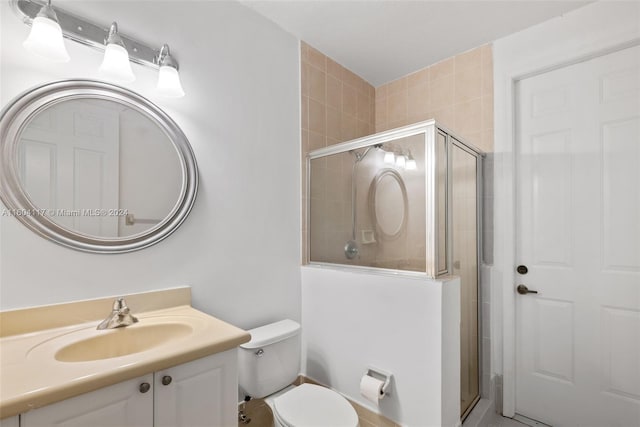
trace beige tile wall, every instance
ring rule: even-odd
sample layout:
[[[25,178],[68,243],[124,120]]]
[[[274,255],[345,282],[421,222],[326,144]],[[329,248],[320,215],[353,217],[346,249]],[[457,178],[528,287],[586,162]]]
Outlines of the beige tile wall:
[[[375,88],[360,77],[304,42],[301,42],[301,88],[302,168],[302,225],[303,247],[302,262],[306,264],[307,256],[306,252],[307,220],[306,208],[307,204],[307,185],[306,156],[310,151],[374,133],[375,129],[374,122]]]
[[[376,88],[375,105],[375,131],[377,132],[433,118],[486,152],[493,152],[493,69],[491,45],[485,45],[452,57]]]
[[[376,88],[363,79],[306,43],[301,42],[302,162],[302,263],[307,263],[307,205],[308,201],[307,184],[306,155],[310,151],[381,131],[433,118],[459,135],[486,152],[493,152],[493,69],[491,45],[485,45],[452,57]],[[325,170],[314,168],[315,173],[336,178],[336,171],[330,170],[328,161]],[[345,206],[335,206],[335,212],[342,212]],[[345,231],[335,228],[334,233]]]

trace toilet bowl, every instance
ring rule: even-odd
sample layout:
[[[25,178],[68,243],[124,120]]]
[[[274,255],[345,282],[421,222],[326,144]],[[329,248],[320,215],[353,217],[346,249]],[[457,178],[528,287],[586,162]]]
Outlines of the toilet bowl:
[[[272,411],[275,427],[358,427],[358,415],[348,401],[338,393],[325,387],[306,383],[296,387],[291,385],[298,376],[300,365],[300,324],[291,320],[284,320],[249,330],[252,340],[240,346],[239,355],[239,383],[243,393],[254,398],[263,398]]]
[[[273,414],[275,427],[328,427],[358,427],[358,418],[356,412],[348,401],[336,392],[321,386],[306,383],[296,387],[292,386],[287,388],[276,396],[270,396],[265,399]]]

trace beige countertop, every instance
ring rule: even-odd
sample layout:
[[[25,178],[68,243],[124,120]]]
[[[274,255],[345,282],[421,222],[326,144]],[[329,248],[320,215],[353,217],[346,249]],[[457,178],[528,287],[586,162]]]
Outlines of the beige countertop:
[[[131,311],[138,317],[139,322],[125,328],[97,331],[96,327],[99,322],[93,321],[0,336],[0,418],[8,417],[110,385],[237,347],[250,340],[250,335],[245,331],[201,312],[188,305],[182,305],[138,313]],[[124,330],[138,328],[148,328],[153,325],[160,325],[168,323],[186,324],[190,328],[189,333],[154,345],[149,349],[117,357],[96,360],[67,362],[56,360],[55,354],[62,348],[80,340],[104,334],[131,333]]]

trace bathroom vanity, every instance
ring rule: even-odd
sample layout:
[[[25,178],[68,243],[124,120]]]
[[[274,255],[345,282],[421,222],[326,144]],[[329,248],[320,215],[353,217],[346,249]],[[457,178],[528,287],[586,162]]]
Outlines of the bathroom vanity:
[[[69,324],[72,320],[107,315],[113,299],[94,300],[0,313],[0,427],[67,426],[89,426],[93,425],[126,427],[177,426],[227,426],[237,423],[237,347],[251,338],[247,332],[193,309],[190,305],[189,287],[171,290],[127,296],[133,314],[139,318],[139,322],[123,328],[96,330],[99,318],[86,322]]]
[[[86,426],[109,425],[126,427],[225,426],[231,425],[237,419],[236,384],[235,378],[237,351],[234,349],[145,375],[24,413],[20,420],[20,427],[32,427],[55,426],[64,422],[65,426]]]

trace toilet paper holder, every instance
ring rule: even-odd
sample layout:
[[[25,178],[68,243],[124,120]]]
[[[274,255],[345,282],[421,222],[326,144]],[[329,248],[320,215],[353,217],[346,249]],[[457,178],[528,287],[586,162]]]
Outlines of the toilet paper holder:
[[[382,387],[382,391],[384,395],[388,395],[390,392],[390,388],[391,382],[393,375],[389,372],[372,366],[368,366],[367,370],[364,374],[372,377],[384,382]]]

